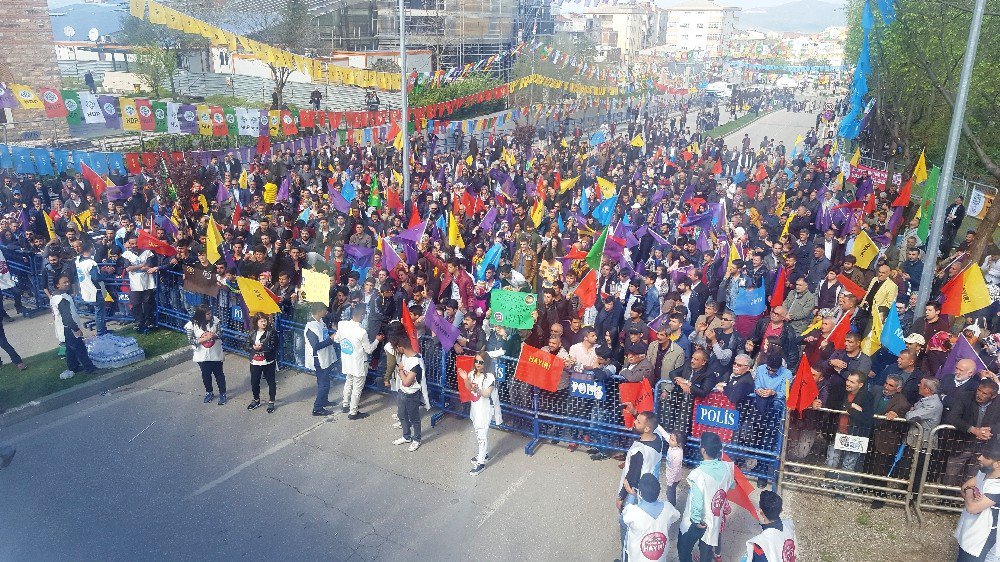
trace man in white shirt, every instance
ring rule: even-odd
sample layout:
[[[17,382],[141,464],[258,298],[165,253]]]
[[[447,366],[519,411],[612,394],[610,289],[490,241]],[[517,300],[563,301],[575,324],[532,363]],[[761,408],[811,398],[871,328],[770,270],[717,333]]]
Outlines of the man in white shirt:
[[[154,313],[155,307],[156,273],[159,269],[155,264],[155,255],[149,250],[137,250],[137,238],[130,235],[125,242],[125,251],[121,256],[126,262],[125,270],[128,274],[130,289],[129,298],[136,323],[136,330],[140,333],[146,333],[152,329],[155,323]]]
[[[1000,514],[1000,444],[992,441],[979,456],[979,469],[975,476],[965,482],[960,491],[964,504],[964,509],[960,517],[955,533],[959,548],[958,562],[970,561],[996,560],[998,555],[997,538],[997,521]]]
[[[571,358],[573,358],[576,370],[581,372],[598,367],[596,348],[598,339],[596,333],[593,328],[582,328],[583,336],[582,341],[571,346],[568,351]]]
[[[317,381],[317,392],[312,411],[312,416],[325,416],[331,413],[325,409],[329,404],[329,395],[331,370],[337,359],[335,348],[335,335],[330,333],[323,321],[328,311],[327,306],[317,303],[312,310],[312,320],[304,326],[305,351],[304,358],[305,367],[315,370]]]
[[[351,319],[338,322],[334,341],[340,345],[342,371],[345,377],[343,392],[342,412],[349,412],[348,419],[352,420],[361,419],[369,415],[358,411],[360,397],[367,377],[370,355],[384,338],[384,334],[377,334],[375,342],[370,341],[367,332],[360,323],[365,314],[365,309],[361,307],[355,307],[352,311]]]
[[[744,560],[748,562],[784,562],[788,560],[795,560],[797,541],[791,519],[781,519],[783,503],[779,495],[769,490],[763,490],[760,495],[758,511],[762,532],[746,542],[747,552]]]
[[[622,562],[657,561],[666,561],[669,548],[669,530],[673,523],[680,518],[680,514],[673,505],[659,500],[660,484],[655,475],[648,472],[639,478],[637,503],[626,505],[622,512],[622,519],[626,527],[626,534],[623,546]]]
[[[76,265],[77,279],[82,300],[94,308],[96,332],[98,336],[107,333],[106,320],[106,305],[104,297],[105,293],[103,284],[99,279],[99,270],[96,261],[92,258],[93,246],[89,243],[85,243],[80,256],[76,258]]]

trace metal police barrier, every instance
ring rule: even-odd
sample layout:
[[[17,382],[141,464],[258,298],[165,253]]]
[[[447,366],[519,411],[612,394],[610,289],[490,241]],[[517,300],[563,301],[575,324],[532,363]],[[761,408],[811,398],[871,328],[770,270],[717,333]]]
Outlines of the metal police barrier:
[[[909,504],[913,495],[919,461],[919,446],[913,447],[907,440],[907,434],[919,435],[919,424],[899,418],[890,420],[882,416],[875,416],[871,428],[852,426],[847,412],[822,408],[806,410],[801,418],[794,412],[788,415],[785,424],[788,438],[781,457],[778,486],[821,492],[861,499],[876,500],[903,508],[907,521],[910,520]],[[920,443],[917,437],[913,444]]]
[[[97,263],[98,271],[98,290],[102,284],[106,293],[98,295],[99,301],[92,304],[83,301],[79,294],[75,296],[79,314],[83,317],[93,319],[86,322],[86,326],[91,329],[96,329],[96,307],[101,306],[105,308],[105,322],[113,321],[124,324],[133,322],[134,318],[131,309],[129,280],[127,276],[118,276],[116,269],[116,264],[111,262]],[[158,284],[163,281],[164,277],[158,277]]]
[[[10,273],[16,282],[16,286],[2,291],[3,295],[14,300],[15,307],[23,310],[29,317],[49,310],[49,298],[44,291],[45,287],[43,274],[44,264],[42,256],[36,253],[27,253],[8,247],[3,247],[2,250]]]
[[[247,331],[244,327],[243,309],[240,305],[238,291],[225,286],[221,287],[216,297],[183,290],[183,279],[181,273],[167,270],[159,270],[157,277],[156,300],[157,304],[155,314],[157,325],[183,333],[185,325],[190,321],[195,308],[202,304],[208,305],[214,318],[219,318],[224,349],[246,356],[245,344],[247,340]]]
[[[919,491],[916,496],[915,507],[919,521],[923,521],[922,510],[936,510],[960,512],[964,509],[964,503],[960,494],[960,487],[966,480],[974,475],[978,466],[978,445],[970,434],[968,439],[951,425],[939,425],[930,432],[925,442],[925,453],[919,477]]]
[[[658,383],[656,391],[656,409],[662,425],[667,431],[677,433],[683,439],[685,463],[696,464],[702,460],[700,449],[701,435],[706,431],[711,431],[719,435],[724,444],[726,453],[744,474],[773,482],[777,480],[779,464],[785,436],[785,403],[781,400],[756,398],[754,394],[734,405],[722,392],[713,391],[704,397],[695,397],[685,392],[671,381],[664,380]]]

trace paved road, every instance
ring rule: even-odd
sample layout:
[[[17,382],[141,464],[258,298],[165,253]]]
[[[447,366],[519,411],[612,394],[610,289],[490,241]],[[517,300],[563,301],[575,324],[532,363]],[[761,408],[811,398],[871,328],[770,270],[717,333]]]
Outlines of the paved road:
[[[807,130],[815,125],[816,114],[809,112],[803,112],[795,113],[782,110],[768,114],[747,127],[727,136],[725,140],[728,145],[739,143],[745,134],[749,134],[754,147],[758,146],[764,136],[784,142],[789,151],[795,139],[800,134],[804,135]]]
[[[562,446],[543,444],[532,458],[525,455],[523,437],[497,431],[491,433],[492,465],[476,478],[467,474],[475,442],[468,421],[447,416],[435,429],[426,429],[424,444],[415,454],[390,444],[399,432],[390,428],[392,408],[385,397],[365,394],[363,408],[374,415],[353,423],[338,413],[326,421],[309,416],[315,382],[311,376],[292,372],[279,373],[279,409],[274,414],[244,409],[249,399],[246,359],[233,358],[226,361],[231,400],[227,406],[202,404],[199,374],[190,362],[137,383],[35,418],[0,432],[0,437],[19,448],[14,464],[0,472],[0,559],[25,560],[66,558],[119,560],[256,558],[319,559],[564,559],[609,560],[617,557],[617,524],[612,505],[619,472],[615,461],[593,462],[583,452],[570,453]],[[738,509],[726,532],[726,560],[735,559],[740,545],[755,527],[747,514]]]

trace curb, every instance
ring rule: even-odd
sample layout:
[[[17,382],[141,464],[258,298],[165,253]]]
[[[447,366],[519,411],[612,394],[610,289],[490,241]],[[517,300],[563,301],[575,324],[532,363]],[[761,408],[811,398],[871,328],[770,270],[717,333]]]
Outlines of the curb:
[[[759,114],[758,117],[731,131],[720,137],[724,139],[727,137],[737,133],[749,127],[760,120],[774,112],[773,110],[763,113]]]
[[[0,414],[0,427],[7,427],[44,413],[52,411],[121,386],[128,385],[165,369],[179,365],[190,359],[190,346],[183,346],[178,349],[153,358],[138,367],[128,366],[115,370],[83,383],[54,393],[20,406],[8,410]]]

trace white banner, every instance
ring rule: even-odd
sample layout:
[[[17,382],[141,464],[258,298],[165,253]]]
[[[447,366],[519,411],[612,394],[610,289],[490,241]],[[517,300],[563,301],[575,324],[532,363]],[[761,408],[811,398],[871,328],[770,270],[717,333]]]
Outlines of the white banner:
[[[865,437],[848,435],[848,434],[837,433],[835,436],[834,447],[837,450],[859,453],[867,453],[869,442],[869,438]]]

